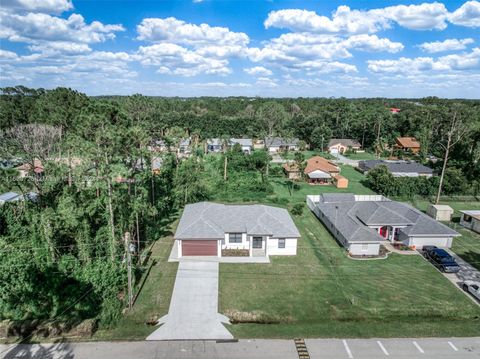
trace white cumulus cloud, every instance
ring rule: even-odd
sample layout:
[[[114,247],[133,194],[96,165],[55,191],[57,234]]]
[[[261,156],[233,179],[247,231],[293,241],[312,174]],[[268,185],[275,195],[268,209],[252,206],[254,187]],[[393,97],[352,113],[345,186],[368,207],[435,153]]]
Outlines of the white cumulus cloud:
[[[480,2],[476,1],[469,1],[464,3],[461,7],[454,11],[449,17],[449,21],[454,24],[469,27],[480,27]]]
[[[448,39],[443,41],[427,42],[420,44],[419,47],[424,51],[430,53],[446,52],[447,51],[462,50],[466,49],[467,45],[474,43],[474,40],[471,38],[467,38],[463,39]]]
[[[245,72],[250,75],[255,76],[262,76],[264,77],[272,75],[272,71],[262,66],[254,66],[256,67],[246,68],[244,70]]]

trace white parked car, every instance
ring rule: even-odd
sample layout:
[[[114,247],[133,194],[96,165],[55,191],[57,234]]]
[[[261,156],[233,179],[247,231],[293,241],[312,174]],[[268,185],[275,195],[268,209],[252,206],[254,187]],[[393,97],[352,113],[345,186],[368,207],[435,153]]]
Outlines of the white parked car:
[[[463,290],[473,295],[476,299],[480,300],[480,282],[468,280],[464,282],[462,286]]]

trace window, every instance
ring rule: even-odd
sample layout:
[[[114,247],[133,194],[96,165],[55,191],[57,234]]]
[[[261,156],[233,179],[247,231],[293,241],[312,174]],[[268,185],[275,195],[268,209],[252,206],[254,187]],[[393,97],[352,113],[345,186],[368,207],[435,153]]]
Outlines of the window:
[[[242,243],[242,233],[230,233],[229,236],[229,243]]]
[[[472,217],[470,215],[464,214],[464,218],[463,221],[469,223],[472,221]]]
[[[278,248],[285,248],[285,244],[286,242],[285,238],[279,238],[278,241]]]
[[[362,244],[361,251],[368,251],[368,244]]]

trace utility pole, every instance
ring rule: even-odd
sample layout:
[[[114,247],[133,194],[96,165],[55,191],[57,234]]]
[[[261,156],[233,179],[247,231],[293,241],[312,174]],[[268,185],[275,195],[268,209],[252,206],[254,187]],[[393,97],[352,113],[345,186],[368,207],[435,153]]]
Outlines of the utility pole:
[[[131,310],[133,305],[133,301],[132,280],[132,264],[131,257],[130,238],[130,234],[129,232],[125,232],[125,245],[127,264],[128,289],[128,304],[129,310]]]

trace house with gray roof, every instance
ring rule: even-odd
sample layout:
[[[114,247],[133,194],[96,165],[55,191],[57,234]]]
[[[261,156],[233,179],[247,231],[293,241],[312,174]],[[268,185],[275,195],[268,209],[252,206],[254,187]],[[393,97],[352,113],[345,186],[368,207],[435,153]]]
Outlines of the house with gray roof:
[[[13,192],[5,192],[7,193],[0,194],[0,205],[3,205],[4,203],[22,200],[22,196],[20,194]]]
[[[269,152],[273,153],[287,150],[292,151],[299,150],[299,138],[293,138],[271,137],[267,137],[264,141],[265,146]]]
[[[233,253],[244,256],[296,255],[297,243],[300,234],[293,221],[286,209],[263,205],[228,205],[209,202],[201,202],[186,205],[174,236],[178,250],[178,257],[191,256],[221,256]]]
[[[355,151],[361,150],[361,145],[357,140],[353,139],[335,139],[335,138],[330,140],[327,146],[328,153],[329,152],[333,154],[342,154],[346,152],[347,150],[351,149]]]
[[[237,144],[240,145],[242,151],[246,153],[251,153],[253,146],[253,142],[251,138],[230,138],[228,141],[228,147],[231,147]],[[222,139],[218,138],[207,139],[207,152],[213,152],[217,153],[222,151],[223,146]]]
[[[317,196],[307,196],[307,205],[322,222],[337,240],[341,244],[348,250],[349,254],[355,256],[378,255],[382,242],[400,243],[413,248],[420,249],[427,245],[433,245],[440,247],[451,248],[453,238],[460,235],[455,231],[413,207],[407,204],[390,200],[380,195],[357,195],[349,193],[331,193]]]
[[[418,176],[430,177],[434,174],[432,169],[414,161],[402,160],[366,160],[362,161],[359,161],[358,169],[366,175],[370,170],[382,165],[386,166],[391,173],[395,177],[420,177]]]

